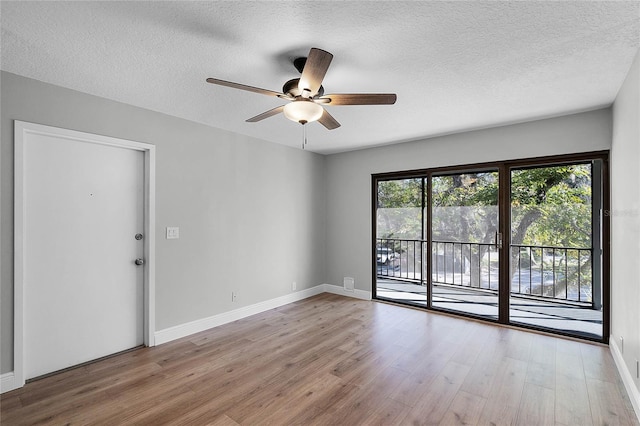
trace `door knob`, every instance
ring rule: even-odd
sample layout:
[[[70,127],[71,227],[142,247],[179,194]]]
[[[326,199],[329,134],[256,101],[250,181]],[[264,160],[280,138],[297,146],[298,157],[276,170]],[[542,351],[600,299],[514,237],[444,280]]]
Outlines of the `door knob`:
[[[142,265],[144,264],[144,260],[141,258],[139,258],[135,260],[135,264],[138,265]]]

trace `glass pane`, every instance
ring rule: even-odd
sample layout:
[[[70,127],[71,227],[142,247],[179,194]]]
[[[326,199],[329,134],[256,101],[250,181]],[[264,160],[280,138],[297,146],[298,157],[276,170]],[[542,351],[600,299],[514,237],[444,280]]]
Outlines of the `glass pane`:
[[[422,220],[422,178],[385,181],[378,182],[377,193],[378,203],[376,213],[377,222],[376,249],[376,297],[385,298],[408,303],[426,305],[426,289],[423,281],[422,270],[423,265]]]
[[[432,177],[432,213],[431,217],[432,233],[431,259],[432,265],[432,306],[498,319],[498,292],[499,258],[496,242],[496,234],[498,227],[498,172],[479,172]]]
[[[599,292],[599,280],[594,280],[592,260],[593,255],[592,188],[592,164],[569,165],[511,170],[511,232],[510,265],[511,286],[510,299],[510,321],[565,331],[576,334],[602,337],[602,312],[593,291]]]

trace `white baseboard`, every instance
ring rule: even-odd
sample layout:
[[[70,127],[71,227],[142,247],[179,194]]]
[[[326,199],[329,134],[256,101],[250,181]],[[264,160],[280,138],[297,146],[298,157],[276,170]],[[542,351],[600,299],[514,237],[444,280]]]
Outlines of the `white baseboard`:
[[[371,292],[355,289],[353,292],[347,291],[341,286],[329,284],[321,284],[314,287],[248,306],[231,311],[161,330],[154,333],[155,345],[159,345],[237,320],[314,296],[326,292],[366,300],[371,300]],[[0,375],[0,393],[8,392],[19,387],[15,381],[15,377],[13,372],[10,372]]]
[[[364,300],[371,300],[372,298],[371,292],[360,290],[355,288],[353,292],[345,290],[344,287],[330,284],[324,284],[324,292],[331,293],[349,297],[352,297]]]
[[[610,340],[609,346],[614,360],[630,399],[638,419],[640,422],[640,391],[635,385],[634,380],[615,341],[612,337]]]
[[[155,332],[155,344],[159,345],[215,327],[272,309],[326,292],[366,300],[371,300],[371,292],[355,289],[355,292],[345,291],[343,287],[329,284],[322,284],[317,286],[273,299],[247,306],[231,311],[183,324]]]
[[[310,297],[323,293],[325,285],[319,285],[314,287],[262,302],[247,306],[231,311],[194,321],[155,332],[155,344],[158,345],[184,337],[218,326],[272,309]]]
[[[324,292],[371,301],[371,292],[356,289],[352,292],[346,290],[340,286],[329,284],[323,284],[273,299],[237,309],[232,311],[155,332],[155,344],[159,345],[237,320],[304,299],[320,294]],[[640,391],[636,388],[634,381],[614,340],[610,339],[609,347],[638,419],[640,422]],[[13,371],[0,375],[0,393],[4,393],[18,388]]]
[[[21,387],[22,386],[17,386],[15,379],[14,372],[8,372],[0,375],[0,393],[4,393]]]

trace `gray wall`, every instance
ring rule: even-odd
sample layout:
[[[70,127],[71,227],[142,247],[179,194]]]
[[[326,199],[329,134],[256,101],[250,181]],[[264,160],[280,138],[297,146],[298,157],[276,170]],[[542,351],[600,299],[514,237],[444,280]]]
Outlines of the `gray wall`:
[[[613,106],[613,137],[611,157],[611,182],[612,186],[611,203],[611,276],[612,282],[611,339],[621,350],[620,337],[624,338],[624,347],[623,358],[637,389],[640,391],[640,380],[636,375],[636,363],[640,358],[640,196],[640,54],[639,52]]]
[[[611,112],[609,108],[595,111],[550,119],[434,138],[426,140],[327,156],[327,283],[341,285],[345,276],[354,277],[357,289],[370,291],[372,283],[371,234],[371,174],[383,172],[426,168],[571,153],[604,150],[611,148]]]
[[[612,147],[612,117],[609,109],[389,146],[332,155],[325,157],[207,127],[199,124],[31,80],[3,72],[1,76],[0,225],[2,263],[0,268],[1,322],[0,372],[12,371],[13,205],[13,120],[16,119],[156,144],[157,148],[157,331],[290,293],[293,280],[301,290],[322,283],[341,285],[343,276],[355,277],[358,290],[371,291],[371,174],[383,172],[570,153],[612,149],[612,199],[614,210],[638,212],[640,179],[638,172],[638,58],[614,106],[614,142]],[[612,333],[625,333],[625,356],[629,343],[637,345],[626,359],[638,358],[638,265],[638,219],[612,218],[613,236]],[[180,240],[164,240],[165,226],[180,226]],[[231,290],[239,291],[239,301],[234,304],[230,301]],[[635,228],[633,236],[625,232]]]
[[[156,331],[291,293],[292,282],[296,280],[298,291],[324,283],[325,259],[325,158],[320,155],[242,136],[173,117],[96,97],[3,72],[1,76],[1,134],[0,165],[1,187],[0,204],[1,266],[0,270],[1,322],[0,373],[12,371],[13,289],[13,119],[155,144],[157,148],[156,236],[157,240],[156,294]],[[165,240],[165,226],[180,226],[180,240]],[[231,290],[238,292],[238,302],[231,303]]]

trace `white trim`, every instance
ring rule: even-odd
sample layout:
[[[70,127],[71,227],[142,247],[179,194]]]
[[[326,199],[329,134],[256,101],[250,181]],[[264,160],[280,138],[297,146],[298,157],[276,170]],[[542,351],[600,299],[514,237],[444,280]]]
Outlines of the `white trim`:
[[[321,284],[314,287],[296,292],[216,315],[154,332],[150,337],[150,341],[153,341],[154,345],[159,345],[222,325],[301,300],[323,293],[330,293],[366,300],[371,300],[371,292],[356,289],[352,292],[345,291],[343,287],[330,284]],[[20,387],[24,385],[24,380],[19,384],[15,382],[13,372],[2,375],[2,393]]]
[[[0,393],[7,392],[18,388],[18,387],[15,381],[15,377],[14,372],[8,372],[0,375]]]
[[[356,289],[352,292],[347,292],[340,286],[329,284],[323,284],[297,292],[220,314],[161,330],[157,331],[150,336],[155,345],[159,345],[244,318],[253,315],[298,301],[326,292],[365,300],[371,300],[371,292]],[[640,421],[640,392],[635,386],[634,381],[614,340],[610,339],[609,347],[638,419]],[[17,381],[14,372],[10,372],[0,375],[0,394],[24,386],[24,380]]]
[[[144,335],[144,343],[148,346],[155,345],[154,337],[155,333],[155,146],[150,144],[65,129],[15,120],[14,125],[14,146],[15,150],[14,193],[14,359],[13,384],[14,388],[23,387],[25,382],[24,370],[24,236],[25,201],[24,196],[24,176],[25,170],[24,143],[28,134],[37,134],[63,138],[71,140],[136,150],[144,153],[145,168],[144,172],[145,186],[145,231],[146,235],[145,250],[146,255],[144,281],[145,290],[144,311],[145,318]]]
[[[256,314],[301,300],[320,294],[324,292],[324,285],[319,285],[314,287],[289,294],[262,302],[194,321],[187,323],[160,330],[155,333],[155,341],[157,345],[165,343],[203,331]]]
[[[616,365],[628,394],[638,420],[640,422],[640,391],[636,386],[632,375],[628,368],[620,351],[614,339],[610,338],[609,347]]]
[[[145,221],[145,242],[144,251],[146,259],[144,274],[144,316],[145,320],[144,331],[144,341],[145,345],[150,347],[155,346],[155,327],[156,323],[155,314],[156,299],[155,284],[156,234],[155,230],[156,226],[156,154],[154,145],[146,145],[149,147],[145,151]]]
[[[372,295],[370,291],[366,291],[355,288],[354,291],[345,291],[344,287],[330,284],[324,284],[325,292],[336,294],[348,297],[356,298],[364,300],[372,300]]]
[[[14,126],[14,307],[14,339],[13,346],[14,358],[13,362],[14,386],[16,388],[24,386],[25,382],[23,364],[23,324],[24,320],[23,309],[24,251],[23,247],[24,233],[24,217],[25,213],[24,198],[24,130],[21,122],[15,121]]]

